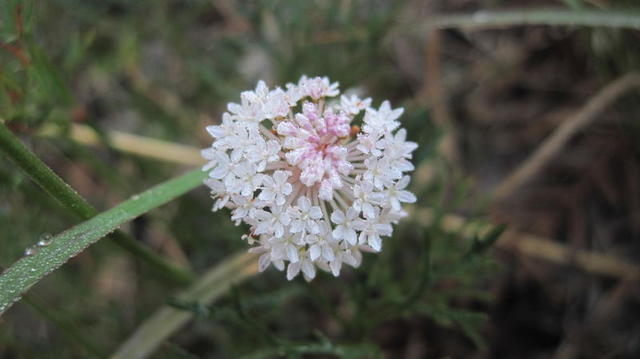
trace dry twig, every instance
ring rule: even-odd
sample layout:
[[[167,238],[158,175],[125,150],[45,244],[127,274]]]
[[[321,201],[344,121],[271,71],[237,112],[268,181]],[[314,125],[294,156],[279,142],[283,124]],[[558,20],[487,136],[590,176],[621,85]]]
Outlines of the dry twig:
[[[540,259],[560,265],[567,265],[576,267],[586,272],[598,275],[623,279],[640,279],[640,267],[612,255],[596,253],[586,250],[570,248],[555,241],[537,236],[507,229],[496,243],[497,248],[513,251],[531,257]],[[452,214],[448,214],[441,218],[441,226],[445,231],[460,233],[465,237],[469,237],[476,233],[482,233],[491,229],[489,224],[470,225],[464,217]],[[421,223],[433,223],[435,215],[431,209],[423,208],[415,208],[409,213]]]
[[[605,108],[610,105],[623,94],[635,87],[640,87],[640,74],[630,73],[619,78],[604,88],[590,99],[585,106],[556,129],[539,147],[533,154],[504,180],[497,187],[494,193],[495,200],[499,201],[506,198],[521,186],[534,177],[560,152],[568,141],[577,133],[592,123]]]
[[[441,49],[441,34],[439,30],[433,30],[428,33],[425,49],[425,77],[423,87],[418,97],[430,105],[434,123],[442,129],[444,133],[438,147],[439,152],[451,163],[455,164],[459,163],[460,157],[458,150],[457,131],[447,105],[448,96],[442,82]]]
[[[111,147],[119,151],[144,157],[162,161],[185,165],[196,166],[203,165],[204,161],[200,154],[199,150],[193,147],[131,134],[118,131],[112,130],[106,132],[107,140]],[[88,126],[75,124],[71,128],[69,135],[72,140],[87,145],[96,146],[101,145],[103,141],[95,130]],[[59,130],[53,126],[45,126],[39,134],[49,136],[54,136],[59,134]]]

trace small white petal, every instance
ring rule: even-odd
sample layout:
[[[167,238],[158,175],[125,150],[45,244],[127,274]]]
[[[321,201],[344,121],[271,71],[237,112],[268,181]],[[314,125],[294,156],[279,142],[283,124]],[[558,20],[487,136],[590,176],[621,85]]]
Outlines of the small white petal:
[[[381,250],[382,244],[380,236],[376,235],[372,235],[374,236],[369,236],[369,238],[368,242],[369,246],[377,252],[378,252]]]
[[[291,263],[288,265],[287,272],[287,278],[288,280],[292,280],[294,278],[299,274],[301,267],[300,261],[295,263]]]
[[[415,195],[412,193],[408,191],[400,191],[397,196],[398,198],[401,202],[410,203],[415,203],[417,199]]]
[[[314,219],[319,219],[323,217],[320,207],[316,206],[315,206],[311,208],[309,212],[309,216]]]
[[[315,266],[309,261],[303,261],[301,267],[302,270],[304,275],[305,275],[305,279],[310,280],[314,278],[316,274]]]
[[[311,246],[309,250],[309,256],[312,261],[314,261],[321,256],[321,249],[319,245],[315,244]]]
[[[270,254],[268,253],[264,253],[266,254],[261,255],[258,261],[259,267],[258,266],[259,272],[262,272],[267,269],[271,262]]]
[[[277,260],[272,262],[275,267],[280,271],[283,271],[285,266],[285,265],[283,260]]]
[[[341,210],[337,209],[331,215],[331,220],[333,223],[340,224],[344,223],[345,217],[344,213]],[[347,211],[351,211],[352,210],[351,208]]]
[[[325,260],[329,261],[333,261],[335,257],[334,254],[334,253],[331,247],[327,245],[324,245],[322,249],[322,255]]]
[[[344,231],[343,239],[348,243],[351,245],[356,245],[357,241],[357,238],[356,231],[352,229],[351,229]]]
[[[288,257],[289,261],[294,263],[299,261],[298,252],[297,248],[295,246],[291,244],[287,244],[286,247],[287,259]]]
[[[298,199],[297,204],[300,209],[301,210],[306,212],[307,211],[308,211],[311,206],[311,202],[310,201],[307,197],[303,196]]]
[[[344,234],[344,226],[340,225],[338,225],[332,232],[333,239],[340,240],[343,238]]]
[[[332,273],[335,277],[339,276],[342,264],[342,261],[341,261],[337,259],[331,262],[330,263],[330,268]]]
[[[370,203],[366,202],[365,202],[363,203],[362,204],[362,208],[363,214],[365,218],[374,218],[375,216],[375,212],[374,208]]]
[[[217,165],[209,174],[209,176],[212,178],[218,179],[222,179],[227,175],[228,171],[228,169],[227,168],[220,165]]]

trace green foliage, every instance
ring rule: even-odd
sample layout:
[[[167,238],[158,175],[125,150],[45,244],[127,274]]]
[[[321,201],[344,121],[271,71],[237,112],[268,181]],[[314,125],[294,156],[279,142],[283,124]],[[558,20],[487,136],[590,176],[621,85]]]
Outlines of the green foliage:
[[[379,334],[385,327],[404,326],[415,320],[462,333],[469,347],[483,347],[482,329],[491,295],[485,284],[497,270],[488,250],[505,228],[500,226],[471,238],[444,228],[442,216],[468,204],[468,183],[446,171],[433,151],[439,133],[429,116],[429,109],[412,99],[417,89],[395,56],[393,39],[397,34],[405,1],[356,0],[352,1],[251,1],[213,7],[211,1],[152,1],[0,0],[0,116],[10,129],[0,140],[7,153],[17,134],[40,158],[10,154],[19,166],[0,160],[0,266],[10,269],[0,276],[0,312],[46,275],[77,254],[78,258],[41,281],[37,289],[44,302],[36,301],[30,317],[19,305],[5,315],[0,330],[0,356],[36,358],[45,350],[53,357],[75,357],[113,351],[138,325],[164,303],[198,317],[194,324],[166,342],[160,358],[195,358],[192,347],[208,356],[260,358],[283,357],[298,358],[313,354],[350,358],[383,357]],[[429,208],[436,214],[433,223],[421,223],[414,219],[400,224],[380,255],[366,255],[361,269],[347,270],[339,279],[323,273],[311,283],[286,281],[272,269],[234,289],[214,306],[173,296],[166,277],[151,275],[127,254],[104,243],[85,251],[88,245],[140,215],[144,217],[125,228],[148,253],[160,250],[182,259],[200,273],[247,245],[239,239],[245,228],[233,226],[226,213],[210,213],[210,200],[203,190],[196,195],[180,196],[201,182],[203,175],[198,169],[123,202],[131,195],[175,175],[175,167],[109,150],[86,149],[64,137],[72,122],[84,122],[101,133],[114,128],[202,147],[209,141],[202,127],[242,91],[263,77],[273,85],[296,79],[302,74],[330,76],[343,87],[364,91],[376,99],[389,98],[407,110],[402,119],[411,139],[421,144],[414,159],[416,166],[428,161],[438,172],[439,180],[426,188],[415,189],[420,200],[414,209]],[[496,15],[496,21],[596,25],[607,24],[602,13],[546,12],[541,13],[512,13]],[[594,31],[594,52],[606,59],[629,43],[628,34],[612,30]],[[21,254],[45,233],[57,233],[51,244],[20,260]],[[638,64],[636,49],[632,48],[611,67]],[[52,140],[37,136],[49,124],[61,129],[64,135]],[[627,27],[637,23],[627,15],[616,13]],[[29,336],[36,328],[46,328],[46,338]],[[98,215],[89,202],[107,210]],[[171,204],[158,211],[149,211],[171,200]],[[67,186],[67,182],[84,195],[85,200]],[[61,177],[55,176],[43,162],[50,164]],[[30,175],[51,197],[29,180]],[[71,214],[88,221],[78,224]],[[566,1],[573,6],[583,5],[581,1]],[[102,340],[87,342],[83,335]],[[467,16],[448,20],[469,21]]]

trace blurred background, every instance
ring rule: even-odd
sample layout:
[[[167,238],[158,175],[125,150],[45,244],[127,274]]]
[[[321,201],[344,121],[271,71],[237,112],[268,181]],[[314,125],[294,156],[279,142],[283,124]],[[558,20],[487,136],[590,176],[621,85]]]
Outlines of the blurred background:
[[[212,0],[104,1],[88,0],[0,1],[0,117],[35,153],[99,210],[104,210],[153,185],[199,165],[197,157],[171,156],[172,148],[150,146],[142,140],[116,141],[116,134],[133,134],[199,149],[211,144],[204,127],[217,122],[226,105],[263,78],[271,87],[297,80],[302,74],[327,76],[347,90],[406,109],[402,120],[411,140],[420,143],[413,160],[417,168],[411,187],[420,200],[379,255],[366,255],[362,269],[344,271],[340,279],[324,274],[308,284],[300,278],[291,282],[272,268],[239,284],[214,304],[186,303],[174,298],[180,287],[167,282],[108,240],[102,240],[46,278],[31,291],[30,304],[20,302],[0,318],[0,358],[71,358],[108,357],[162,304],[193,314],[195,319],[161,345],[154,358],[334,358],[640,358],[640,140],[639,103],[640,34],[638,30],[572,26],[510,25],[498,28],[430,27],[444,15],[482,11],[554,8],[568,13],[638,6],[637,0],[408,0],[238,1]],[[175,263],[200,273],[248,246],[240,238],[245,229],[233,226],[227,211],[210,212],[212,201],[203,187],[128,224],[123,230]],[[0,161],[0,267],[7,268],[42,236],[58,233],[79,222],[4,157]],[[507,223],[507,231],[488,249],[497,234],[473,229]],[[553,149],[545,140],[555,136],[561,144]],[[329,350],[308,350],[314,344]],[[544,147],[548,155],[536,155]]]

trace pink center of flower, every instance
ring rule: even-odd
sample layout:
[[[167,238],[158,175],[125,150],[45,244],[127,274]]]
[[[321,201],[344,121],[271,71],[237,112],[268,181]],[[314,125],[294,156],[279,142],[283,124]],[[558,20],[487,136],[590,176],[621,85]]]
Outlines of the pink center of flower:
[[[280,123],[277,128],[278,134],[284,136],[284,148],[289,150],[285,155],[288,163],[300,169],[300,179],[302,183],[310,187],[320,182],[320,192],[325,192],[342,186],[341,175],[348,175],[353,167],[347,159],[348,149],[339,142],[345,137],[350,136],[350,117],[345,113],[335,113],[332,109],[321,113],[318,105],[307,101],[303,106],[301,114],[297,114],[294,119],[287,120]]]

